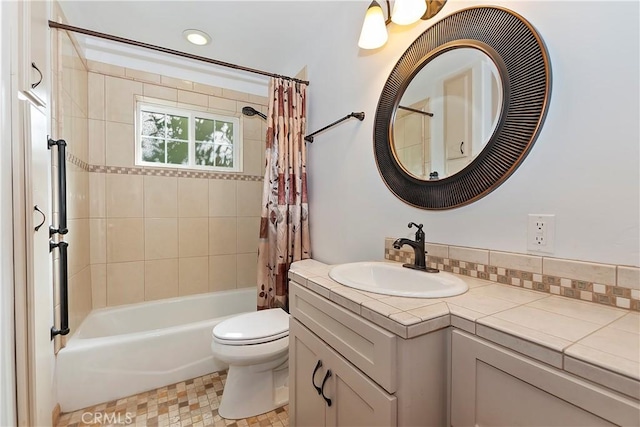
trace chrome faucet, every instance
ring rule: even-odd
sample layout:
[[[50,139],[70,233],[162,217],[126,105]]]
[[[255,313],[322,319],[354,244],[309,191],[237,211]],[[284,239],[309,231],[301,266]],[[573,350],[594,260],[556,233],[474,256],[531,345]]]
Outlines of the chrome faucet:
[[[427,267],[426,264],[425,235],[424,231],[422,230],[423,224],[418,224],[411,222],[407,225],[411,229],[414,225],[417,229],[415,236],[415,241],[405,238],[400,238],[393,242],[393,247],[398,250],[404,245],[408,245],[412,247],[414,251],[414,264],[403,264],[404,267],[427,272],[432,273],[436,273],[440,271],[434,268]]]

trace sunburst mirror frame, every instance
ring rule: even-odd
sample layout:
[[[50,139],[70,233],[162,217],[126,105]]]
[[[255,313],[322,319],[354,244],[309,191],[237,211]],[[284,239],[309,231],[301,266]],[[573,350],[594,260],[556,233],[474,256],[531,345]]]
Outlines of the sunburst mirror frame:
[[[382,91],[377,108],[374,127],[374,152],[379,171],[386,185],[395,195],[406,203],[419,208],[434,210],[457,208],[477,200],[494,190],[508,178],[522,162],[534,144],[545,118],[551,91],[551,71],[548,54],[541,37],[529,22],[519,15],[505,8],[481,6],[460,10],[440,20],[418,37],[409,47],[394,67]],[[393,125],[397,108],[404,91],[415,74],[433,59],[445,52],[460,47],[470,47],[479,49],[492,58],[498,69],[502,83],[502,107],[499,120],[485,147],[471,163],[454,175],[436,180],[421,180],[411,175],[399,164],[393,149]]]

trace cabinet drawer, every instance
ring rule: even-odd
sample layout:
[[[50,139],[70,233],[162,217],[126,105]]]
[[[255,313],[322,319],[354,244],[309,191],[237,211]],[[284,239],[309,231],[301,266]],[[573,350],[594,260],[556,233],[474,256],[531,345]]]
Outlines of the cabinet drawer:
[[[392,369],[397,365],[396,354],[397,336],[360,317],[291,281],[289,303],[292,316],[297,319],[350,362],[384,388],[388,393],[395,393],[397,389],[396,369]]]

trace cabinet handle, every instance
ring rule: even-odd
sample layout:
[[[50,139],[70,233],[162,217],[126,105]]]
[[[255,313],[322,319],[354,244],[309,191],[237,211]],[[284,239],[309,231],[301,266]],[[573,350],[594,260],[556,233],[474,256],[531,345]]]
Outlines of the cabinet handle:
[[[324,399],[329,407],[331,407],[332,403],[332,400],[324,395],[324,388],[325,384],[327,381],[332,375],[332,374],[331,370],[328,370],[323,380],[321,388],[321,394]]]
[[[32,62],[31,66],[38,72],[39,76],[39,81],[31,84],[32,89],[34,89],[41,83],[43,79],[43,75],[34,62]]]
[[[39,224],[34,228],[36,232],[39,231],[39,230],[46,221],[46,216],[44,212],[37,206],[39,205],[35,205],[34,207],[34,211],[36,211],[42,215],[42,222]]]
[[[312,383],[314,387],[319,395],[322,393],[322,389],[315,384],[315,376],[319,368],[322,367],[322,361],[320,360],[319,359],[312,374]]]
[[[463,150],[464,145],[464,141],[462,141],[460,145],[460,150],[461,154],[464,154],[464,148]]]

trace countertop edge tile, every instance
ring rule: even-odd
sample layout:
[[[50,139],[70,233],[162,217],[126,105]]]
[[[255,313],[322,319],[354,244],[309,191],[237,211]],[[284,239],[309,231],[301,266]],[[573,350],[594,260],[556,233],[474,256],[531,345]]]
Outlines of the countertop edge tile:
[[[368,308],[363,306],[361,309],[361,316],[366,319],[383,328],[405,339],[408,337],[407,327],[379,313]]]
[[[451,326],[452,326],[465,331],[471,333],[475,335],[476,333],[476,322],[458,316],[454,314],[450,314],[451,318]]]
[[[563,369],[563,353],[545,346],[515,336],[502,331],[497,330],[485,325],[480,324],[476,324],[476,335],[512,350],[525,355],[533,359],[538,360],[560,369]]]
[[[617,355],[611,354],[589,346],[584,345],[579,342],[568,347],[565,351],[565,356],[580,360],[591,365],[603,367],[608,366],[607,370],[620,375],[628,377],[636,381],[640,381],[640,365],[636,362]],[[635,372],[630,371],[635,369]]]
[[[565,371],[613,390],[631,397],[640,401],[640,387],[637,380],[625,376],[585,361],[566,355],[564,357],[564,367]]]

